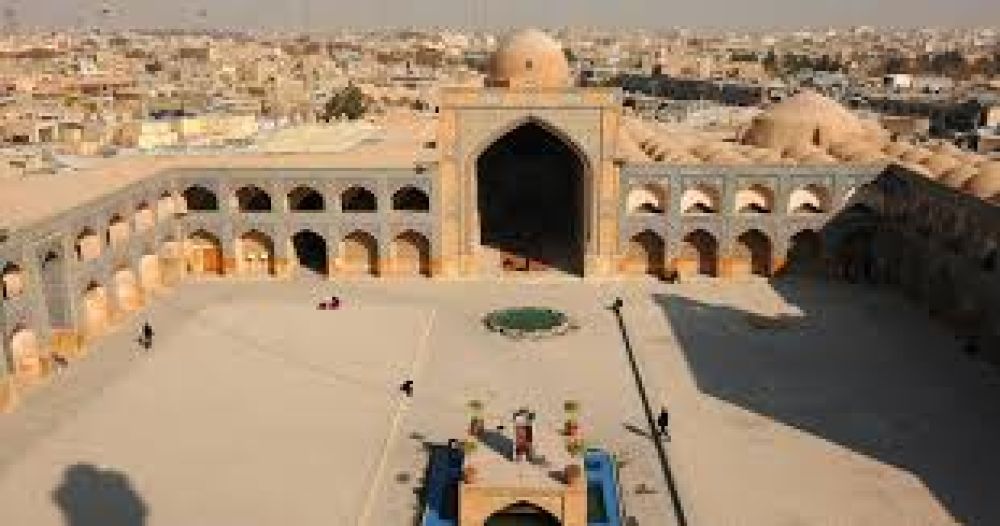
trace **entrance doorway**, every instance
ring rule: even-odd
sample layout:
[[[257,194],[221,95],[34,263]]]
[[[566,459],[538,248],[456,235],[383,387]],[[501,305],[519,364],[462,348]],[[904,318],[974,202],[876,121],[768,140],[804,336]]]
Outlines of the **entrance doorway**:
[[[529,121],[504,135],[483,152],[477,161],[477,187],[481,245],[499,252],[505,268],[524,270],[554,269],[582,276],[585,235],[583,222],[584,198],[583,183],[585,166],[581,157],[569,143],[538,123]]]
[[[304,230],[295,234],[292,239],[294,250],[300,267],[308,270],[318,275],[325,276],[328,274],[328,253],[327,244],[324,238],[316,233],[308,230]]]
[[[485,526],[559,526],[560,521],[544,510],[536,506],[526,503],[516,503],[490,516],[485,522]]]

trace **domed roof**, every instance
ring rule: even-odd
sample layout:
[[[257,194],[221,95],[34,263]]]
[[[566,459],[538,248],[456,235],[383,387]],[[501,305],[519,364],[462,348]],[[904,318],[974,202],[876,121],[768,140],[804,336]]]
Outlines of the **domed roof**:
[[[825,153],[818,148],[807,143],[793,143],[783,149],[783,153],[784,157],[798,160],[820,153]]]
[[[838,103],[811,90],[805,90],[790,98],[775,105],[755,118],[743,137],[742,143],[784,150],[795,144],[805,144],[815,146],[825,146],[837,143],[860,142],[881,144],[885,140],[878,131],[882,129],[874,124],[863,124],[860,119]]]
[[[968,166],[960,166],[944,174],[939,180],[944,185],[954,189],[960,189],[971,179],[977,175],[977,172],[975,168]]]
[[[890,142],[883,147],[883,152],[890,156],[895,157],[899,157],[913,148],[905,143],[893,141],[894,142]]]
[[[546,88],[565,87],[570,84],[570,68],[562,46],[554,39],[547,34],[537,29],[523,29],[509,34],[502,40],[492,57],[487,81],[487,85],[509,87],[537,87]]]
[[[918,147],[916,147],[900,155],[899,159],[902,161],[912,163],[919,163],[921,164],[925,161],[932,155],[930,151]]]
[[[961,164],[960,162],[949,155],[941,153],[932,154],[932,155],[922,162],[934,176],[940,176],[949,171],[952,170]]]
[[[836,162],[836,159],[832,156],[822,152],[818,151],[800,159],[800,162],[805,165],[815,165],[832,164]]]
[[[1000,162],[990,162],[982,167],[977,175],[965,182],[964,189],[970,193],[982,199],[987,199],[1000,192]]]
[[[853,151],[849,156],[845,158],[846,161],[856,163],[870,163],[874,164],[881,163],[887,163],[888,159],[881,151],[874,147],[869,149],[863,148]]]
[[[782,157],[781,152],[772,149],[752,147],[753,149],[746,154],[748,158],[761,163],[777,163],[781,161]]]

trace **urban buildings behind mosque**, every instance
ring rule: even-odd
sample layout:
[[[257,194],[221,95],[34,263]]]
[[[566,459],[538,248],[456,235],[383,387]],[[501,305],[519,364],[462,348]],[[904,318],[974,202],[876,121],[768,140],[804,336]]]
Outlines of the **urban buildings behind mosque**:
[[[214,279],[457,279],[515,279],[519,276],[573,276],[584,281],[654,278],[735,280],[748,276],[811,275],[900,288],[974,348],[1000,349],[1000,279],[997,250],[1000,237],[1000,163],[944,144],[925,147],[892,140],[886,131],[815,92],[804,91],[766,109],[735,142],[699,133],[674,133],[622,113],[622,93],[616,88],[574,87],[562,45],[537,29],[510,34],[494,53],[484,86],[443,88],[430,127],[409,122],[387,123],[378,140],[364,140],[343,151],[137,156],[97,161],[82,170],[0,182],[2,297],[0,320],[2,351],[0,405],[12,407],[19,391],[43,380],[56,363],[85,354],[92,341],[181,282]]]

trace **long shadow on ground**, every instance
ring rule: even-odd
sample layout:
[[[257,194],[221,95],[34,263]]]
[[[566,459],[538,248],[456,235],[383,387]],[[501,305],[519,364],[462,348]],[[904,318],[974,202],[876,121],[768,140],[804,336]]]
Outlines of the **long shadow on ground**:
[[[67,526],[145,526],[149,512],[148,507],[141,497],[133,488],[128,478],[125,474],[115,470],[96,467],[90,464],[80,463],[67,468],[61,483],[52,493],[52,499],[63,513]]]
[[[851,285],[775,281],[775,290],[804,314],[796,320],[764,327],[753,314],[736,308],[706,303],[671,294],[656,294],[653,298],[667,316],[701,392],[825,439],[917,475],[955,519],[964,524],[1000,524],[1000,390],[993,375],[958,351],[959,346],[943,336],[925,341],[919,336],[935,332],[912,328],[926,322],[917,311],[889,293],[853,290]],[[878,312],[889,307],[903,310],[898,317]],[[830,302],[844,302],[852,308],[833,308]]]

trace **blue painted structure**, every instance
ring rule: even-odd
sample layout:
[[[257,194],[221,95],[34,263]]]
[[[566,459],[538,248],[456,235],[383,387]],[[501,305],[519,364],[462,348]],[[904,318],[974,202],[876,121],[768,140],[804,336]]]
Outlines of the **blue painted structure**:
[[[431,450],[426,480],[425,507],[421,526],[458,526],[458,515],[457,488],[460,480],[464,455],[461,450],[440,446]],[[622,508],[616,467],[613,456],[604,450],[590,449],[585,453],[584,464],[587,483],[588,515],[587,522],[588,526],[622,526]]]
[[[584,465],[587,483],[588,514],[587,521],[588,526],[622,526],[622,505],[619,488],[616,465],[613,456],[606,451],[598,449],[589,449],[586,453],[584,459]]]

